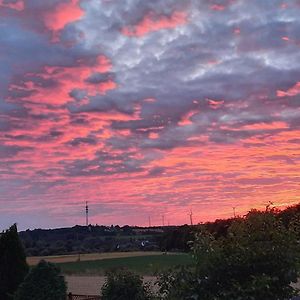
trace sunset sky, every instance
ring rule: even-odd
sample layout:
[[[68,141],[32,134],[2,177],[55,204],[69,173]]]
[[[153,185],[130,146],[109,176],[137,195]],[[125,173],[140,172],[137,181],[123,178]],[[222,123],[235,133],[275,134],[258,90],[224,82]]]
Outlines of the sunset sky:
[[[94,224],[147,225],[149,215],[152,225],[161,225],[164,214],[166,224],[181,224],[190,222],[188,214],[192,208],[195,223],[233,216],[233,206],[241,216],[251,208],[264,208],[270,200],[279,208],[300,202],[300,0],[63,0],[0,0],[0,230],[17,221],[20,229],[71,226],[84,223],[84,204],[88,200],[90,208],[90,222]]]

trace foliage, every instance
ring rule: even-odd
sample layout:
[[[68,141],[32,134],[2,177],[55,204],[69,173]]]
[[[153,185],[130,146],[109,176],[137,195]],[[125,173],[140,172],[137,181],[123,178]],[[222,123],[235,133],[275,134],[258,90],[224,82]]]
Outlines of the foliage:
[[[13,294],[23,280],[28,271],[28,266],[26,262],[26,258],[24,250],[18,235],[16,223],[7,230],[0,235],[0,299],[2,300],[11,299]]]
[[[190,249],[188,245],[188,242],[193,240],[196,230],[196,226],[192,226],[184,225],[179,227],[168,230],[160,237],[159,241],[160,249],[163,251],[169,251],[173,250],[182,251],[189,251]]]
[[[153,299],[149,286],[143,283],[143,278],[127,270],[122,269],[117,271],[112,271],[107,274],[106,282],[105,283],[101,290],[102,292],[102,299],[105,300],[148,300]]]
[[[17,291],[13,300],[66,300],[66,284],[63,276],[61,275],[60,270],[57,266],[51,263],[42,260],[37,266],[33,267],[29,273],[25,278],[24,282],[20,286]]]
[[[289,299],[295,294],[295,290],[290,286],[291,282],[296,282],[298,276],[299,246],[295,229],[285,227],[272,211],[262,212],[252,211],[243,219],[236,219],[229,228],[226,236],[218,239],[206,231],[198,233],[192,248],[195,264],[193,268],[186,268],[173,271],[162,275],[159,280],[160,290],[169,300],[197,299],[206,300],[250,300],[254,299],[279,300]]]
[[[300,219],[300,204],[296,204],[298,205],[290,206],[283,210],[278,212],[278,216],[283,223],[286,227],[289,227],[291,223],[295,221],[295,219]]]
[[[136,251],[148,249],[158,249],[157,237],[161,235],[158,229],[153,228],[144,229],[140,233],[138,227],[125,226],[121,227],[117,226],[108,226],[90,225],[89,227],[77,225],[71,228],[45,229],[37,229],[20,232],[20,236],[26,249],[27,256],[37,256],[60,255],[79,253],[87,253],[119,251]],[[141,245],[143,241],[147,241],[147,247],[142,247]]]
[[[220,220],[218,219],[213,222],[208,222],[204,224],[195,225],[193,226],[185,225],[165,230],[164,234],[159,238],[159,243],[161,251],[180,251],[189,252],[190,248],[189,244],[195,240],[195,235],[199,230],[204,229],[211,233],[215,238],[224,237],[227,235],[228,229],[234,220],[235,219],[228,219]]]

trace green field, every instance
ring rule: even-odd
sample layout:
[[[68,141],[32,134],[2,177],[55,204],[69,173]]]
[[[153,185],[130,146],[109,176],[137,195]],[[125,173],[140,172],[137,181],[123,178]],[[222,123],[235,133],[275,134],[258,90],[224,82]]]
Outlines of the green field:
[[[188,265],[192,263],[192,259],[190,255],[186,254],[166,254],[168,255],[161,254],[163,255],[151,256],[130,257],[120,258],[104,259],[100,260],[88,261],[75,262],[63,263],[58,264],[62,270],[64,274],[69,275],[104,275],[106,271],[119,268],[126,268],[135,272],[142,275],[155,275],[156,273],[178,265]]]

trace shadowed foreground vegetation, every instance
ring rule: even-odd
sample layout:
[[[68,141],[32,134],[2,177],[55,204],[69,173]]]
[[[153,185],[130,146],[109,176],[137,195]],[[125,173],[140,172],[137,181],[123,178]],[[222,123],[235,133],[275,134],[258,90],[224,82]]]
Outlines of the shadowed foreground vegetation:
[[[280,217],[278,212],[274,210],[268,210],[264,212],[251,211],[246,217],[233,220],[224,235],[216,236],[203,228],[196,233],[194,241],[191,246],[194,262],[193,267],[184,267],[161,274],[159,282],[161,295],[164,295],[164,299],[173,300],[193,299],[210,300],[253,300],[283,300],[290,299],[299,293],[290,284],[297,281],[299,274],[300,247],[299,243],[300,229],[300,213],[292,214],[290,219],[287,223]]]

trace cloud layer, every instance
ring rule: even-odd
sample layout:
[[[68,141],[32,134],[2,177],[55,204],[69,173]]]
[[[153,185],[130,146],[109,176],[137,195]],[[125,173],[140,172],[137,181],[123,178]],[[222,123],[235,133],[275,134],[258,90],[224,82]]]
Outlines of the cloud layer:
[[[154,223],[160,224],[161,215],[165,214],[170,223],[178,224],[188,222],[188,213],[192,208],[197,222],[231,216],[233,206],[241,215],[252,207],[263,208],[269,200],[280,206],[299,202],[300,124],[300,2],[278,0],[262,1],[220,0],[200,1],[156,0],[152,1],[132,0],[0,0],[0,198],[1,228],[18,221],[21,227],[54,227],[83,222],[83,201],[90,201],[92,223],[146,224],[150,214]]]

